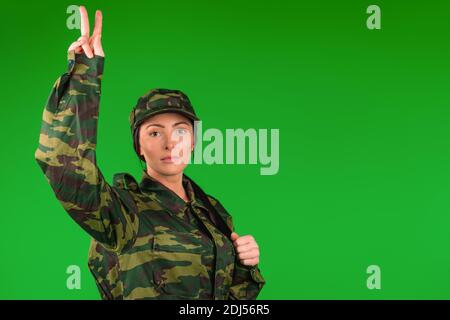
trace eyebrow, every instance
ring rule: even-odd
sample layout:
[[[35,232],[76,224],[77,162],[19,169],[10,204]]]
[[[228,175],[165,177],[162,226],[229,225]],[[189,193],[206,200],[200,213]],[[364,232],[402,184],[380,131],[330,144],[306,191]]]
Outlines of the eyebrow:
[[[155,126],[163,128],[165,128],[164,126],[160,124],[155,124],[151,123],[147,125],[146,128],[150,127],[151,126]],[[190,125],[185,121],[181,121],[179,122],[178,122],[172,125],[172,127],[174,127],[178,125],[183,124]]]

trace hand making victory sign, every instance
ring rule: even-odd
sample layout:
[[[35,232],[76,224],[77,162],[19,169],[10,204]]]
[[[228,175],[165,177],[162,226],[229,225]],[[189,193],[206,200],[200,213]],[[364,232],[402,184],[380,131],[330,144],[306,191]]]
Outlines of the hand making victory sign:
[[[94,30],[92,36],[89,36],[90,32],[88,14],[84,5],[79,7],[80,12],[81,24],[81,35],[78,40],[72,43],[67,51],[73,51],[74,49],[75,53],[80,53],[84,52],[87,57],[91,58],[95,55],[99,56],[104,57],[104,53],[102,47],[101,41],[102,25],[102,14],[100,10],[96,11],[95,19],[95,23]]]

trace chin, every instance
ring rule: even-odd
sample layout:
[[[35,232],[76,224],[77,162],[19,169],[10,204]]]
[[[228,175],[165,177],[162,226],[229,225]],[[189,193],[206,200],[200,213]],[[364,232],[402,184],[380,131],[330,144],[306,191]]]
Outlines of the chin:
[[[169,164],[162,167],[157,168],[157,170],[156,170],[159,174],[168,176],[182,174],[184,170],[185,166],[173,164]]]

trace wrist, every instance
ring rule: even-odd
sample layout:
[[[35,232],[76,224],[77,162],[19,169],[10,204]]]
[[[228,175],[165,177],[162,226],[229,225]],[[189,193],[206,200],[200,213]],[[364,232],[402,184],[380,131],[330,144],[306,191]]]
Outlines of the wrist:
[[[73,50],[68,52],[68,72],[71,74],[83,75],[91,77],[101,77],[103,73],[104,63],[104,56],[95,55],[91,58],[89,58],[83,53],[76,53]]]

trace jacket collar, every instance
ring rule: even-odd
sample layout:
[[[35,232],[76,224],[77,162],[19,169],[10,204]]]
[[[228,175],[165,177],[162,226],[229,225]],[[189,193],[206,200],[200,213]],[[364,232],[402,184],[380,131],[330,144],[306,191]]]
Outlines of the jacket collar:
[[[186,209],[186,206],[190,205],[207,210],[203,203],[195,194],[192,186],[188,178],[183,173],[182,182],[189,200],[187,203],[173,191],[151,176],[144,170],[142,173],[142,177],[141,181],[139,185],[142,192],[152,194],[154,198],[156,198],[159,203],[166,208],[171,212],[176,214]]]

